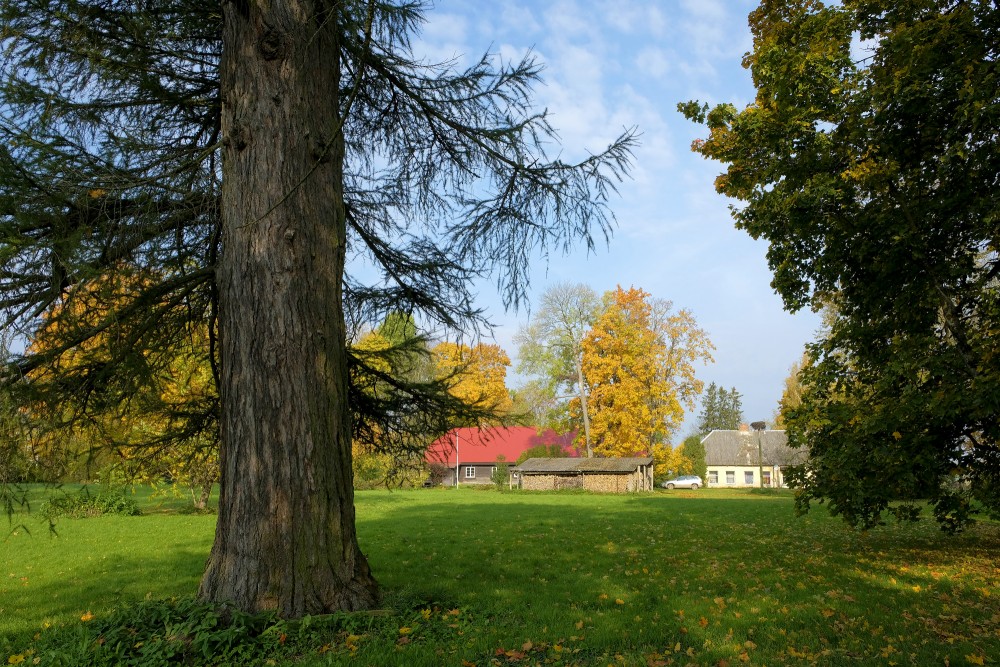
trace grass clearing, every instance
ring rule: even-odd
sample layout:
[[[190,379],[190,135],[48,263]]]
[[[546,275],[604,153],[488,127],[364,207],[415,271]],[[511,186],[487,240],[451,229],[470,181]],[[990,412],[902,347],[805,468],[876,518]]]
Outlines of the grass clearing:
[[[309,631],[291,656],[281,652],[280,662],[299,664],[413,664],[844,665],[944,665],[991,664],[1000,654],[1000,571],[997,564],[1000,528],[986,521],[958,539],[940,535],[932,521],[881,527],[864,534],[849,530],[819,507],[806,517],[795,518],[790,495],[717,490],[681,491],[627,496],[430,489],[409,491],[364,491],[357,494],[359,540],[386,594],[387,614],[353,616]],[[55,538],[32,517],[19,517],[34,531],[30,538],[21,531],[0,542],[0,637],[0,648],[13,657],[30,649],[33,634],[47,624],[76,623],[89,612],[100,618],[115,607],[143,599],[193,595],[213,538],[214,516],[178,515],[159,498],[141,495],[145,516],[60,520]],[[297,624],[280,630],[291,637]]]

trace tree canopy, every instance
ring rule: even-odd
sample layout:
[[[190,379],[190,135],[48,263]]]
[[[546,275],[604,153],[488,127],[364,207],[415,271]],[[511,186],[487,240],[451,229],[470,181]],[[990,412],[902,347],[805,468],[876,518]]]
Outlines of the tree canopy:
[[[426,329],[486,332],[489,320],[474,304],[469,279],[491,274],[510,307],[524,301],[530,257],[608,238],[613,223],[607,201],[630,165],[633,132],[573,164],[549,155],[556,133],[530,96],[541,68],[532,56],[510,63],[488,53],[468,66],[426,62],[410,48],[427,6],[418,2],[296,0],[207,3],[196,0],[142,2],[19,0],[0,9],[5,48],[0,60],[0,308],[3,328],[31,338],[47,314],[62,336],[41,349],[18,355],[4,368],[3,382],[14,389],[60,396],[81,415],[104,393],[148,382],[150,365],[163,367],[192,327],[206,331],[221,437],[221,494],[216,536],[200,596],[250,611],[273,609],[284,617],[377,605],[377,588],[356,541],[351,476],[352,429],[396,435],[396,447],[414,447],[412,416],[463,410],[439,382],[405,382],[372,358],[397,353],[398,345],[359,352],[347,342],[396,311],[411,314]],[[59,359],[114,326],[118,345],[92,372],[75,374],[40,387],[29,380],[35,368],[59,368]],[[125,296],[107,297],[96,320],[75,328],[59,322],[94,285],[129,272],[149,278]],[[366,392],[353,379],[377,377],[387,391]],[[430,418],[420,428],[440,428],[443,422]]]
[[[958,530],[978,507],[1000,510],[1000,358],[996,333],[1000,320],[997,187],[1000,161],[996,138],[1000,132],[1000,9],[995,2],[856,0],[828,4],[815,0],[765,1],[749,16],[755,44],[744,60],[757,89],[756,99],[742,111],[731,105],[680,104],[686,116],[708,125],[710,135],[692,148],[729,166],[716,182],[717,191],[741,201],[733,210],[737,226],[767,241],[774,286],[790,310],[833,305],[837,315],[829,332],[808,350],[812,363],[802,371],[803,403],[786,416],[791,442],[810,447],[810,459],[795,483],[801,487],[800,507],[821,498],[854,525],[873,526],[895,499],[929,496],[944,527]]]
[[[575,396],[579,402],[585,448],[588,456],[592,455],[586,385],[583,370],[583,339],[594,324],[601,311],[601,303],[596,293],[587,285],[556,284],[544,292],[531,322],[520,330],[514,340],[518,345],[518,371],[541,378],[540,383],[528,390],[540,395],[543,403],[552,404],[560,396]],[[545,426],[567,426],[564,411],[561,424],[558,416],[551,416]]]
[[[484,414],[503,418],[508,416],[512,408],[512,400],[506,385],[506,372],[511,362],[505,351],[497,344],[479,343],[473,346],[458,343],[442,342],[435,346],[432,351],[437,377],[446,383],[450,393],[464,405],[479,407]]]
[[[744,420],[742,408],[742,396],[734,387],[728,390],[717,386],[713,381],[708,385],[702,398],[702,411],[699,416],[698,429],[701,434],[706,434],[713,430],[736,430]]]
[[[685,409],[691,409],[703,385],[696,375],[697,363],[711,361],[712,343],[687,309],[675,310],[671,301],[655,298],[640,288],[618,288],[599,297],[586,285],[559,284],[546,291],[530,324],[520,329],[515,339],[519,346],[519,371],[534,376],[515,395],[519,403],[531,402],[537,425],[564,431],[577,430],[577,443],[588,456],[629,456],[639,453],[660,453],[664,462],[670,448],[667,443],[682,420]]]
[[[591,407],[591,430],[595,453],[601,456],[629,456],[652,451],[653,445],[666,443],[682,421],[685,407],[690,409],[702,384],[695,376],[695,363],[711,359],[711,343],[687,310],[673,312],[668,302],[653,299],[644,290],[636,288],[619,288],[606,294],[604,310],[583,339],[582,372],[586,382],[588,403]]]

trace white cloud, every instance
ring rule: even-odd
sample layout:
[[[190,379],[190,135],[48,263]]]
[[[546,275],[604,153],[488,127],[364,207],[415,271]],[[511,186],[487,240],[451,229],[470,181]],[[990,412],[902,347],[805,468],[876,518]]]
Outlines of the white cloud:
[[[671,69],[671,64],[666,52],[661,48],[657,46],[653,46],[642,49],[635,58],[635,65],[638,71],[655,78],[663,78]]]
[[[538,34],[541,30],[541,26],[534,14],[529,8],[508,3],[506,3],[501,13],[502,23],[502,29],[514,32],[523,37]]]
[[[433,14],[433,20],[425,23],[419,39],[414,45],[414,52],[418,57],[429,63],[442,63],[457,60],[460,66],[468,64],[471,58],[478,58],[479,54],[483,47],[470,53],[468,42],[469,24],[466,18],[457,14],[442,13]]]
[[[601,19],[604,24],[625,33],[634,34],[638,33],[656,36],[662,36],[665,32],[668,22],[658,5],[647,2],[638,2],[634,0],[620,0],[616,2],[599,2],[590,8],[601,12]]]

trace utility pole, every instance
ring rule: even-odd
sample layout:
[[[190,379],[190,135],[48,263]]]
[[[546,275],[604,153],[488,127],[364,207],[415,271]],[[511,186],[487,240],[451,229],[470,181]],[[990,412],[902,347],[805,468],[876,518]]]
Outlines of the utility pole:
[[[751,428],[757,432],[758,456],[759,478],[759,488],[763,488],[763,474],[762,451],[762,433],[766,428],[766,423],[763,421],[758,421],[751,423]]]
[[[459,443],[458,430],[456,429],[454,434],[455,440],[455,454],[456,458],[455,471],[455,485],[457,489],[460,483],[459,468],[460,470]]]

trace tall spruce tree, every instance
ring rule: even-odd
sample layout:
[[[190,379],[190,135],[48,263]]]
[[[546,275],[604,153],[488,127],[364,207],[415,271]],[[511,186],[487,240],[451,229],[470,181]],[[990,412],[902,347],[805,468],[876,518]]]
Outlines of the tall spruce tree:
[[[706,434],[713,430],[737,430],[744,419],[742,408],[742,396],[734,387],[728,390],[717,386],[713,381],[706,389],[702,402],[702,411],[699,416],[698,429],[700,433]]]
[[[215,541],[201,585],[201,597],[249,611],[272,609],[284,617],[373,607],[378,589],[356,541],[350,456],[352,423],[458,409],[435,384],[411,385],[383,372],[394,390],[366,403],[350,385],[350,379],[380,372],[380,363],[352,375],[348,367],[365,361],[349,354],[347,322],[377,324],[391,311],[411,313],[427,324],[476,333],[489,327],[469,292],[469,279],[492,272],[509,307],[523,301],[529,259],[535,252],[590,244],[609,233],[608,197],[629,163],[634,137],[628,131],[613,145],[574,165],[547,156],[555,132],[530,102],[540,66],[530,58],[508,64],[488,55],[460,72],[451,64],[431,65],[413,55],[409,41],[422,22],[423,3],[366,0],[91,1],[18,0],[0,8],[5,49],[0,57],[0,307],[4,327],[30,337],[46,314],[56,313],[60,343],[17,357],[2,376],[8,385],[73,402],[78,416],[125,397],[167,367],[169,352],[190,327],[205,326],[220,399],[199,415],[218,415],[221,432],[221,497]],[[98,321],[75,317],[70,302],[113,275],[134,275],[129,292],[110,295]],[[103,354],[68,377],[59,373],[61,355],[103,335]],[[41,366],[55,371],[46,385],[26,381]],[[399,428],[399,446],[413,445]]]

